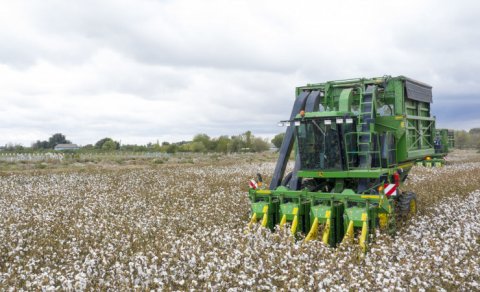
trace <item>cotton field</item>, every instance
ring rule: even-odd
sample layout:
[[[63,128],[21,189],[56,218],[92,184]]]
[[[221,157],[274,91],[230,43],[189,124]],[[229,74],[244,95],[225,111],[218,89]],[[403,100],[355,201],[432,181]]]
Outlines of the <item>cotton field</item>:
[[[449,166],[432,169],[418,167],[411,172],[406,188],[418,194],[419,214],[401,229],[395,239],[379,233],[367,256],[362,255],[356,246],[343,245],[335,250],[318,242],[294,243],[288,235],[281,232],[273,233],[260,227],[245,233],[249,218],[248,181],[257,173],[272,174],[275,162],[237,160],[224,162],[152,165],[111,168],[80,168],[25,171],[2,174],[0,181],[0,290],[84,290],[88,289],[117,290],[135,289],[240,291],[247,290],[382,290],[480,290],[480,162],[477,155],[471,154],[471,160],[453,156]]]

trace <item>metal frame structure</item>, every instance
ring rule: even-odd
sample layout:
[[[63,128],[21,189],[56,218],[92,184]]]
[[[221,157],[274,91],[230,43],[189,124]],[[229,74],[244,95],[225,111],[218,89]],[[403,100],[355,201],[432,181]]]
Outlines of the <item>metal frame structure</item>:
[[[368,242],[374,229],[379,228],[394,232],[399,208],[402,215],[416,211],[416,198],[410,193],[400,193],[392,197],[383,190],[388,184],[400,189],[414,163],[443,154],[435,153],[434,147],[435,131],[435,118],[430,116],[430,104],[432,100],[431,86],[403,76],[384,77],[340,80],[308,85],[296,88],[296,97],[289,121],[282,121],[287,126],[285,138],[279,151],[279,158],[268,189],[250,189],[249,196],[251,203],[251,218],[249,226],[260,220],[262,225],[273,230],[276,225],[283,227],[290,223],[293,236],[302,231],[308,241],[320,237],[324,243],[335,246],[345,239],[353,240],[356,232],[360,234],[358,241],[363,250],[367,249]],[[294,149],[295,164],[291,174],[285,175],[286,165]],[[333,151],[328,157],[327,151]]]

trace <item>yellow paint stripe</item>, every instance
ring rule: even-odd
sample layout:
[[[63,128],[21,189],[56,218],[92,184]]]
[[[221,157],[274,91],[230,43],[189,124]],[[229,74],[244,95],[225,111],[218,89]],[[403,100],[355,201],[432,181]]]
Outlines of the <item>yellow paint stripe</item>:
[[[256,213],[253,213],[253,214],[250,221],[248,225],[248,228],[251,228],[253,224],[255,224],[257,222],[257,218]]]
[[[294,219],[292,223],[291,230],[291,234],[294,235],[295,235],[296,231],[297,231],[298,221],[298,208],[294,208],[293,211],[294,216],[295,214]]]
[[[368,217],[367,213],[362,213],[361,218],[361,220],[365,222],[366,220],[367,222]]]
[[[285,213],[282,217],[281,221],[280,222],[280,227],[284,227],[284,226],[286,223],[286,215]]]
[[[316,238],[317,237],[318,225],[318,219],[319,218],[315,217],[314,221],[310,230],[306,238],[305,237],[305,241],[309,241]]]
[[[259,194],[270,195],[272,192],[269,190],[257,190],[256,193]]]
[[[362,195],[361,198],[364,199],[374,199],[378,200],[382,197],[381,196],[377,195]]]
[[[330,213],[331,212],[327,211],[328,215],[326,222],[325,228],[323,233],[322,240],[323,243],[328,245],[329,241],[330,233],[330,226],[331,224]]]
[[[269,195],[273,192],[272,191],[268,190],[259,190],[258,189],[257,194],[262,195]]]
[[[265,207],[264,205],[263,211],[264,215],[263,213],[263,218],[262,223],[261,223],[263,227],[266,227],[268,222],[268,205],[266,205]]]
[[[367,236],[368,226],[366,221],[363,222],[363,223],[361,235],[359,242],[360,245],[364,253],[365,251],[366,253],[366,242]]]
[[[412,162],[408,162],[410,163],[407,163],[399,165],[399,168],[407,168],[413,166],[414,163]]]
[[[353,239],[354,233],[354,228],[353,223],[354,225],[353,221],[350,221],[344,238],[346,238]]]

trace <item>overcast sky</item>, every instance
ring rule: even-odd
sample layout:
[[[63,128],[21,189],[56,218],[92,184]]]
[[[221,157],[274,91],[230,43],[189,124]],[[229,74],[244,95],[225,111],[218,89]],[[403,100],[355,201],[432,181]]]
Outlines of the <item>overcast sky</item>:
[[[187,140],[197,133],[205,133],[213,137],[223,134],[232,135],[251,130],[254,134],[268,137],[280,132],[277,122],[288,117],[293,103],[295,86],[344,78],[405,75],[432,85],[434,96],[433,112],[437,117],[437,127],[468,129],[480,126],[480,6],[479,1],[433,1],[235,1],[184,0],[168,1],[141,0],[21,1],[0,0],[0,145],[10,142],[28,145],[37,140],[44,140],[58,132],[65,134],[69,140],[82,145],[93,143],[106,136],[121,140],[123,144]]]

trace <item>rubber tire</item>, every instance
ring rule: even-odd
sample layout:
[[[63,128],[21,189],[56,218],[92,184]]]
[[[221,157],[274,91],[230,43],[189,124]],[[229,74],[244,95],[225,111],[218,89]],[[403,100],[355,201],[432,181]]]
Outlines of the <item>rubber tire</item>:
[[[284,178],[281,183],[282,186],[288,187],[291,179],[293,175],[293,172],[289,172]]]
[[[412,192],[403,192],[405,193],[401,193],[397,201],[397,209],[398,213],[400,216],[404,216],[415,215],[417,211],[417,201],[416,194]],[[411,204],[413,200],[415,203],[415,208],[413,211],[411,208]]]

